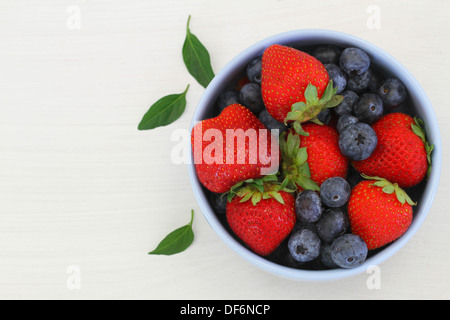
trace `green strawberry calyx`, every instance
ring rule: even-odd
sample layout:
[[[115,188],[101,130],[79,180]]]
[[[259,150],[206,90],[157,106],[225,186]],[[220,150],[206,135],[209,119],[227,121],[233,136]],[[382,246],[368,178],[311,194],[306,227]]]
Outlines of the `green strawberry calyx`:
[[[290,188],[297,190],[300,188],[318,191],[320,190],[319,186],[311,178],[310,170],[308,162],[307,147],[300,148],[300,136],[292,131],[289,131],[286,138],[286,131],[280,137],[279,142],[282,159],[281,168],[281,174],[284,178],[283,183]]]
[[[253,205],[257,205],[262,199],[268,199],[272,198],[276,200],[282,204],[284,204],[284,201],[280,193],[280,191],[291,193],[295,192],[297,190],[293,190],[287,187],[285,183],[280,183],[278,177],[275,173],[274,175],[268,175],[258,179],[249,179],[238,183],[232,187],[228,193],[227,199],[230,203],[235,196],[241,198],[239,202],[242,203],[251,200]]]
[[[414,118],[414,123],[411,124],[412,131],[423,141],[425,147],[426,155],[427,153],[428,168],[427,173],[427,177],[428,179],[431,171],[431,154],[434,148],[433,144],[430,145],[426,137],[425,125],[424,121],[416,116]]]
[[[384,178],[367,176],[368,175],[362,174],[361,175],[362,177],[369,180],[377,180],[372,185],[376,186],[381,187],[383,192],[389,194],[391,194],[395,192],[397,199],[402,205],[406,203],[407,203],[413,206],[417,205],[417,203],[412,201],[412,200],[404,190],[399,187],[397,183],[392,183]]]
[[[302,123],[309,121],[322,125],[323,124],[317,117],[322,110],[335,107],[341,103],[344,97],[340,95],[335,95],[338,89],[333,87],[333,82],[330,80],[321,98],[318,98],[318,92],[316,87],[310,83],[304,92],[305,102],[297,102],[292,105],[291,110],[287,115],[284,121],[284,124],[293,123],[293,127],[296,132],[301,135],[308,136],[309,134],[302,129],[301,124]]]

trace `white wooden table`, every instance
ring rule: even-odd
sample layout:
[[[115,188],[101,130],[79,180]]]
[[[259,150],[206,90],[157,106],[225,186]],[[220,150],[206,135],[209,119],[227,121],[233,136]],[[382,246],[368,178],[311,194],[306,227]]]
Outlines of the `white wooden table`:
[[[450,136],[450,105],[448,97],[450,3],[444,0],[376,1],[251,0],[247,1],[173,0],[156,1],[82,0],[1,0],[0,5],[0,298],[5,299],[395,299],[421,299],[450,298],[450,251],[448,247],[450,231],[448,204],[450,172],[447,167]],[[194,110],[204,90],[188,73],[182,61],[181,52],[188,15],[192,15],[191,29],[209,50],[216,73],[233,57],[250,45],[268,36],[293,29],[322,28],[346,32],[373,42],[394,56],[411,71],[427,92],[438,117],[444,145],[441,185],[430,213],[420,230],[404,248],[381,266],[381,288],[374,289],[367,285],[369,274],[364,274],[348,279],[324,283],[294,282],[266,274],[242,259],[220,240],[203,217],[192,192],[186,165],[171,162],[171,153],[177,142],[170,138],[175,129],[188,129]],[[164,95],[182,92],[188,83],[190,87],[187,96],[187,108],[182,117],[170,126],[142,132],[137,130],[137,125],[150,105]],[[146,255],[167,233],[189,221],[191,208],[196,212],[194,224],[195,241],[187,251],[171,257]]]

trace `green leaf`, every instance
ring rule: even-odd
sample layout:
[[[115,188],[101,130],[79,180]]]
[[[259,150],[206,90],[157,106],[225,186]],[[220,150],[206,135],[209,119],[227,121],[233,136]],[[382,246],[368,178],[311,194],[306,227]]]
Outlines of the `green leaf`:
[[[406,197],[406,202],[412,206],[416,206],[417,204],[417,202],[415,202],[405,193],[406,194],[405,199]]]
[[[304,176],[299,176],[301,177],[297,177],[296,182],[298,185],[304,189],[316,191],[320,191],[320,186],[319,188],[318,184],[308,177]]]
[[[305,90],[304,95],[306,101],[306,105],[317,105],[319,101],[317,88],[313,85],[310,83]]]
[[[189,27],[191,16],[189,16],[187,24],[186,36],[184,44],[182,49],[183,59],[186,66],[190,74],[197,80],[199,84],[206,88],[215,75],[212,69],[210,60],[210,56],[207,50],[204,46],[195,35],[191,33]]]
[[[308,107],[304,102],[297,102],[292,105],[292,111],[306,111]]]
[[[304,136],[309,136],[309,133],[303,130],[302,126],[301,126],[300,122],[296,121],[296,123],[295,121],[293,127],[297,134]]]
[[[382,189],[383,192],[389,194],[390,194],[394,193],[395,189],[395,187],[391,184],[384,186]],[[399,200],[403,205],[404,201],[402,203],[402,201],[400,198]]]
[[[264,186],[263,184],[259,184],[255,183],[254,185],[253,183],[253,187],[257,189],[260,193],[263,193],[264,191]]]
[[[310,122],[312,122],[319,125],[325,125],[316,117],[311,119],[310,118]]]
[[[308,161],[307,163],[308,157],[307,148],[305,147],[300,148],[300,141],[301,143],[300,136],[290,131],[286,139],[284,135],[282,140],[286,140],[281,149],[282,154],[281,175],[283,188],[288,187],[294,190],[298,189],[297,185],[304,189],[319,190],[319,186],[310,178],[311,176]]]
[[[194,234],[192,229],[192,225],[194,217],[194,210],[191,210],[191,220],[187,225],[177,229],[167,235],[159,244],[156,249],[155,249],[147,254],[162,255],[172,255],[181,252],[185,250],[190,246],[194,239]]]
[[[153,104],[145,114],[142,119],[138,126],[138,130],[146,130],[153,129],[158,127],[165,126],[170,124],[179,118],[183,113],[185,109],[186,105],[186,94],[189,88],[189,84],[186,89],[183,93],[179,94],[173,94],[163,97]]]
[[[427,173],[427,179],[428,181],[431,170],[432,163],[431,154],[434,148],[434,145],[430,145],[428,141],[427,140],[425,128],[425,122],[421,119],[416,116],[414,118],[414,123],[411,124],[412,131],[424,142],[425,148],[427,155],[428,166]]]
[[[283,204],[284,204],[284,201],[282,197],[278,192],[274,191],[269,191],[270,196],[280,203]]]
[[[325,104],[326,103],[336,94],[337,90],[337,87],[335,90],[333,87],[333,82],[334,81],[330,80],[322,96],[319,101],[320,101],[321,104]]]
[[[254,206],[258,204],[261,201],[262,197],[262,193],[254,193],[252,196],[252,203]]]
[[[393,185],[390,182],[384,179],[382,180],[380,180],[374,183],[373,184],[373,185],[384,188],[385,187],[389,185]]]
[[[325,103],[324,108],[333,108],[337,106],[343,101],[344,97],[345,96],[339,95],[334,95],[329,101]]]
[[[301,175],[305,176],[309,178],[311,177],[310,170],[308,162],[305,162],[305,163],[297,167],[298,174]]]
[[[406,201],[406,196],[407,196],[406,192],[404,192],[398,191],[400,192],[396,192],[396,194],[398,201],[402,204],[404,204]],[[394,189],[392,192],[389,193],[393,193]],[[383,187],[383,190],[385,193],[384,189]]]
[[[248,201],[251,197],[252,199],[252,197],[254,193],[253,192],[249,192],[244,195],[243,196],[239,202],[242,203]],[[237,194],[240,196],[242,195]]]
[[[411,124],[411,127],[414,133],[419,136],[424,143],[426,142],[425,125],[424,121],[416,116],[414,118],[414,123]]]
[[[243,185],[244,183],[244,181],[241,181],[237,183],[233,186],[232,186],[231,190],[233,190],[233,191],[237,189]]]
[[[232,202],[233,197],[234,199],[235,193],[229,192],[227,195],[227,202]]]
[[[300,145],[300,137],[297,135],[290,132],[289,133],[287,141],[287,156],[291,157],[295,157],[297,155]]]
[[[432,144],[431,146],[427,141],[425,144],[425,148],[427,155],[427,159],[429,166],[430,168],[431,166],[431,154],[434,149],[434,145]]]
[[[386,179],[375,176],[369,176],[363,173],[361,175],[364,179],[371,180],[385,181]]]
[[[418,136],[420,137],[423,142],[427,141],[426,140],[425,133],[424,131],[419,125],[415,124],[411,124],[412,131]]]
[[[271,174],[273,175],[269,175],[265,176],[263,178],[259,179],[263,182],[278,181],[278,178],[276,174]]]
[[[279,140],[279,147],[281,152],[283,153],[287,153],[287,147],[286,136],[286,132],[284,132],[280,135]]]
[[[281,185],[280,186],[280,190],[282,190],[286,188],[287,188],[287,187],[289,183],[289,178],[286,177],[286,179],[285,177]]]
[[[293,160],[294,163],[299,167],[305,163],[308,160],[307,147],[297,148],[297,152]]]

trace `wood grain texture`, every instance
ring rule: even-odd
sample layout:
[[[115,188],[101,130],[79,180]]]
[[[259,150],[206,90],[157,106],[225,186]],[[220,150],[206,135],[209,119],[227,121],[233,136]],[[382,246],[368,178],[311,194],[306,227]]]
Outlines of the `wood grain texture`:
[[[227,1],[191,0],[132,1],[105,0],[101,1],[1,0],[0,5],[0,298],[7,299],[376,299],[423,299],[450,298],[450,252],[447,247],[450,230],[450,218],[445,200],[450,191],[447,145],[450,140],[450,107],[445,86],[450,69],[448,51],[450,2],[446,1],[404,0],[359,1],[231,0]],[[367,285],[368,274],[329,283],[300,283],[278,278],[260,271],[238,256],[221,241],[202,216],[190,186],[187,165],[172,163],[170,154],[177,143],[171,137],[175,129],[188,130],[193,113],[204,90],[187,72],[180,55],[189,13],[192,17],[190,28],[208,49],[216,73],[232,58],[247,47],[268,36],[293,29],[310,28],[334,29],[359,36],[383,48],[405,65],[424,87],[437,113],[444,145],[441,184],[431,211],[420,230],[404,248],[381,266],[381,290],[370,290]],[[150,105],[162,96],[183,91],[191,83],[187,98],[188,103],[183,117],[169,126],[143,132],[137,131],[137,125]],[[169,232],[189,221],[191,208],[196,211],[194,244],[185,252],[171,257],[147,256],[148,252]],[[380,29],[368,28],[371,5],[380,11]],[[79,283],[71,284],[73,269],[80,272]]]

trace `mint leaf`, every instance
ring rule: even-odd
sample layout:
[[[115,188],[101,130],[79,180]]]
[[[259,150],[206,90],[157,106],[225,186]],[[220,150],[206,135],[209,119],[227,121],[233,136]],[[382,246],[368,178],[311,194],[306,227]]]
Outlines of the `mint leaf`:
[[[172,255],[181,252],[185,250],[190,246],[194,239],[194,234],[192,229],[192,225],[194,217],[194,210],[191,210],[191,219],[189,223],[185,226],[179,228],[168,234],[159,244],[154,250],[147,254],[162,255]]]
[[[183,113],[185,109],[186,105],[186,94],[189,88],[189,84],[186,89],[183,93],[179,94],[173,94],[163,97],[153,104],[143,117],[141,121],[138,126],[138,130],[147,130],[156,128],[161,126],[165,126],[170,124],[179,118]]]
[[[197,80],[199,84],[206,88],[215,75],[212,69],[210,60],[210,56],[207,50],[204,46],[195,35],[191,33],[189,28],[190,20],[191,16],[189,16],[187,24],[186,36],[182,51],[183,57],[184,62],[190,74]]]

